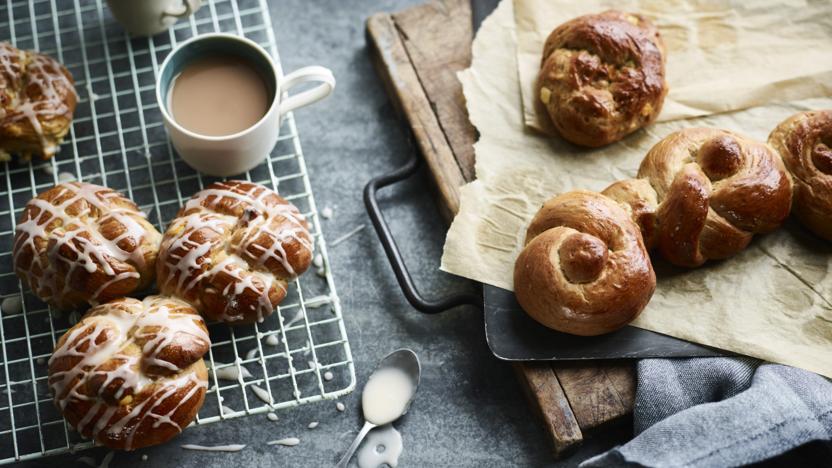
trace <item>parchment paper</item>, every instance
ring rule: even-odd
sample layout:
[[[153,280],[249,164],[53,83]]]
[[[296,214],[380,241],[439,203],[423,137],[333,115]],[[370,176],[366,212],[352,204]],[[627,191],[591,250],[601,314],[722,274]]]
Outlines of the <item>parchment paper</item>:
[[[781,102],[832,95],[832,2],[796,0],[586,0],[578,1],[514,0],[518,61],[525,123],[533,128],[540,129],[533,110],[533,86],[539,69],[543,45],[547,36],[557,25],[583,14],[600,12],[610,8],[643,13],[658,26],[667,50],[667,79],[670,91],[658,120],[667,121],[742,109],[773,102]]]
[[[482,136],[475,146],[477,181],[462,187],[461,208],[447,235],[442,262],[442,270],[511,290],[513,263],[521,248],[527,224],[543,202],[555,194],[577,188],[600,190],[616,179],[632,177],[647,150],[662,137],[679,128],[699,125],[731,129],[763,140],[780,120],[801,109],[832,107],[832,99],[825,98],[755,108],[691,120],[678,120],[654,125],[612,146],[595,150],[579,151],[556,138],[547,138],[523,129],[518,78],[515,69],[515,39],[512,1],[505,0],[484,23],[473,45],[473,66],[460,74],[470,117]],[[815,238],[793,220],[777,232],[755,238],[751,246],[733,258],[691,270],[674,268],[658,259],[654,262],[659,283],[654,298],[633,325],[711,346],[807,369],[832,378],[832,245]]]

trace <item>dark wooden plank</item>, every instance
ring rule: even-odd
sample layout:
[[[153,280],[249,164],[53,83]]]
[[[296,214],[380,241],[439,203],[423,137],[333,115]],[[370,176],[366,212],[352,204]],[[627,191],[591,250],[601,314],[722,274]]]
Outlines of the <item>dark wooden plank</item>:
[[[583,440],[582,432],[575,415],[570,406],[567,398],[552,368],[546,363],[529,363],[515,363],[514,368],[525,395],[533,411],[549,435],[555,456],[558,457],[578,446]]]
[[[594,363],[588,367],[585,363],[553,363],[552,367],[570,403],[571,408],[581,428],[586,432],[621,420],[632,411],[635,388],[635,381],[631,362],[611,362],[609,363]]]
[[[398,13],[373,15],[367,22],[367,35],[376,68],[395,106],[411,128],[436,185],[440,208],[445,218],[450,221],[459,208],[459,187],[475,178],[473,144],[476,139],[476,130],[469,124],[462,91],[455,74],[470,64],[471,12],[468,0],[435,0]],[[627,364],[610,364],[584,362],[577,364],[518,363],[513,366],[531,407],[540,418],[558,455],[580,443],[585,432],[619,419],[631,411],[635,385],[632,367]]]

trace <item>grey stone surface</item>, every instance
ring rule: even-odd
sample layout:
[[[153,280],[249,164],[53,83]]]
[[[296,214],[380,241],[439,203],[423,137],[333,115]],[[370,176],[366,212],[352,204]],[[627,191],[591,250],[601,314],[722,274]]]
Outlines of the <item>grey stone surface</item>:
[[[399,10],[419,0],[314,0],[269,1],[285,70],[312,64],[330,66],[339,81],[335,93],[326,101],[295,113],[318,207],[333,207],[335,216],[322,222],[324,235],[330,241],[363,222],[368,228],[329,251],[355,361],[359,390],[378,359],[398,347],[411,347],[422,361],[423,381],[410,414],[394,425],[402,432],[405,447],[399,466],[541,466],[552,462],[550,447],[523,398],[510,366],[493,358],[486,345],[481,312],[466,307],[437,316],[423,316],[409,306],[402,295],[364,209],[360,193],[370,177],[388,172],[401,165],[412,148],[372,67],[365,44],[364,21],[373,12]],[[278,412],[280,421],[271,423],[264,414],[189,429],[170,444],[129,453],[117,453],[110,466],[333,466],[361,426],[358,392],[341,399],[347,411],[336,412],[335,402],[323,402]],[[407,182],[382,192],[382,204],[417,283],[425,294],[444,294],[472,287],[468,283],[438,270],[445,229],[430,193],[424,172]],[[630,430],[623,428],[595,438],[561,465],[569,466],[626,439]],[[243,452],[228,454],[185,451],[178,446],[185,443],[212,445],[234,443],[249,444]],[[75,464],[80,454],[42,459],[28,466]],[[297,447],[266,446],[265,441],[291,436],[301,438]],[[84,453],[101,460],[107,450],[97,449]],[[307,429],[309,421],[320,421],[319,428]]]

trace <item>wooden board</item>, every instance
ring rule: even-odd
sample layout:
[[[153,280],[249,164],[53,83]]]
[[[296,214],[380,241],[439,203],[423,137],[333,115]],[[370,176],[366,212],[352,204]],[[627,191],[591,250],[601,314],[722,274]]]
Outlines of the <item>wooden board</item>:
[[[476,139],[476,131],[468,121],[462,89],[455,73],[468,67],[471,59],[472,21],[469,0],[434,0],[398,13],[378,13],[367,20],[367,37],[375,67],[395,106],[410,128],[435,184],[441,211],[449,223],[459,208],[459,188],[475,178],[473,145]],[[518,363],[513,366],[530,404],[550,438],[555,455],[560,456],[576,446],[593,430],[618,421],[623,421],[632,410],[635,390],[634,370],[631,362],[606,361],[571,363]]]

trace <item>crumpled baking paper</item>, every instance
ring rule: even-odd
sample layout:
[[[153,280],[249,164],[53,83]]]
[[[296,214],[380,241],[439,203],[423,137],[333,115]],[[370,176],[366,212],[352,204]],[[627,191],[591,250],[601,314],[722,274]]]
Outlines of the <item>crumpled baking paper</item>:
[[[514,261],[522,246],[528,222],[544,201],[556,194],[578,188],[601,190],[615,180],[634,176],[643,157],[653,144],[676,129],[694,126],[709,126],[733,130],[764,141],[776,124],[796,111],[832,107],[832,99],[822,98],[762,106],[700,118],[657,123],[613,145],[598,149],[580,149],[557,138],[548,138],[524,129],[520,89],[516,67],[516,31],[511,0],[504,0],[493,15],[484,22],[474,43],[472,67],[460,73],[470,117],[482,136],[475,146],[477,180],[461,188],[461,207],[447,235],[441,267],[445,271],[511,290]],[[658,287],[648,307],[632,325],[722,349],[800,367],[832,378],[832,245],[813,236],[792,219],[777,232],[755,238],[751,245],[736,257],[689,270],[674,267],[654,256]],[[776,43],[777,29],[768,34]]]

